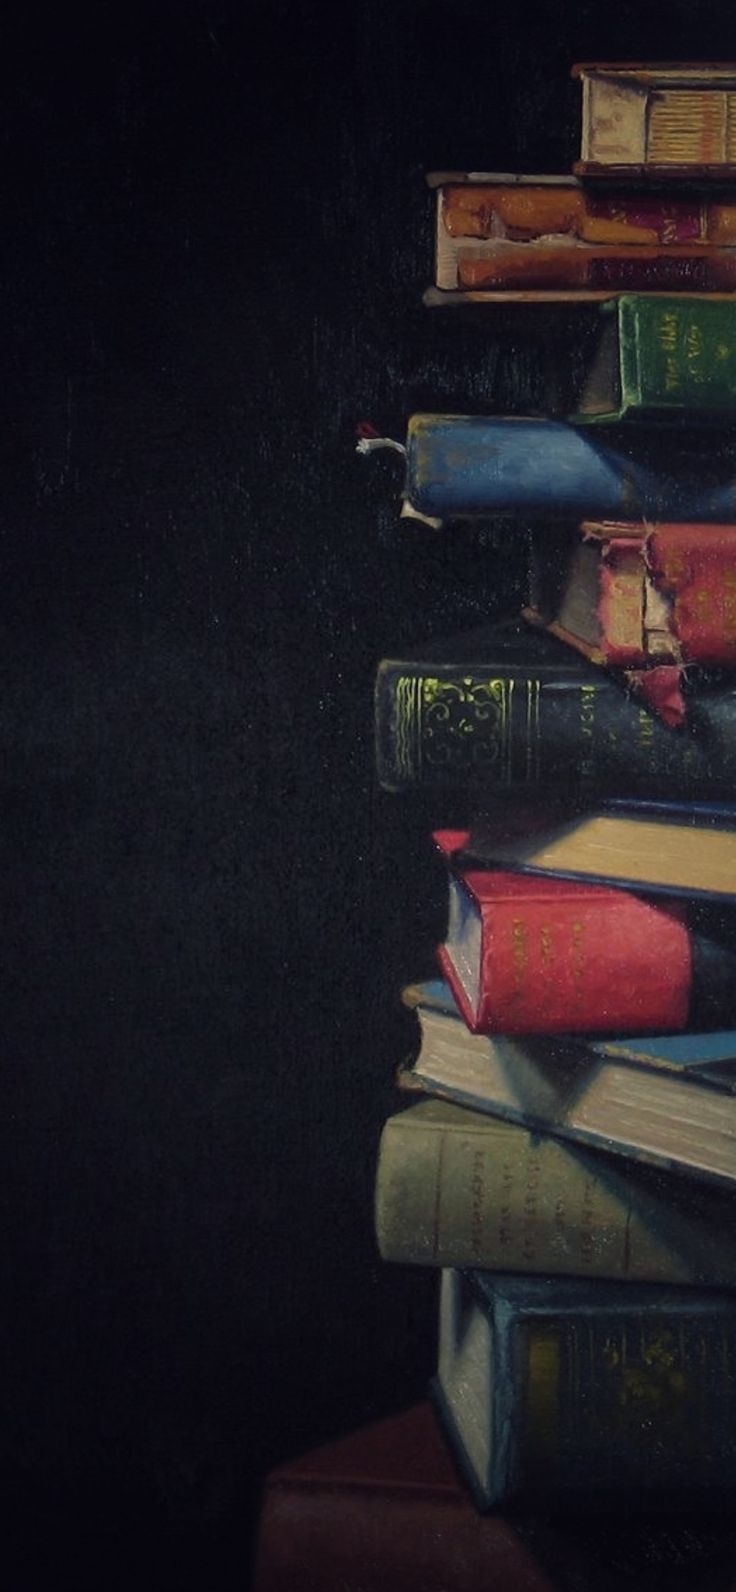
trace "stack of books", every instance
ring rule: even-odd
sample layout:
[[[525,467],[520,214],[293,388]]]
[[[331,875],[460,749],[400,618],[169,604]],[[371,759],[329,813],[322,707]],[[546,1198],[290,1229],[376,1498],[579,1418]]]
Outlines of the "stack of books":
[[[436,1408],[479,1507],[543,1501],[545,1508],[718,1509],[736,1484],[736,804],[736,377],[736,66],[580,66],[583,88],[583,151],[571,177],[433,174],[438,200],[437,272],[429,303],[591,300],[598,323],[588,376],[573,414],[544,418],[423,414],[409,421],[402,512],[431,526],[504,514],[535,528],[530,586],[512,617],[379,665],[376,692],[377,757],[380,782],[394,792],[421,786],[473,806],[468,827],[434,833],[448,877],[447,929],[434,978],[403,990],[417,1018],[417,1054],[398,1074],[404,1105],[384,1126],[377,1169],[376,1226],[384,1259],[441,1270]]]

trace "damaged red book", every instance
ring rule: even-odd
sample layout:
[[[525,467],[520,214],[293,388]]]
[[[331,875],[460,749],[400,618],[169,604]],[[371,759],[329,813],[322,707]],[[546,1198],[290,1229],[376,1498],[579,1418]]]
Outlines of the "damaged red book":
[[[533,601],[524,614],[596,663],[625,669],[627,680],[669,724],[681,725],[686,717],[681,688],[682,670],[689,664],[723,667],[736,666],[736,525],[706,524],[585,521],[561,558],[560,547],[541,546],[534,556]]]

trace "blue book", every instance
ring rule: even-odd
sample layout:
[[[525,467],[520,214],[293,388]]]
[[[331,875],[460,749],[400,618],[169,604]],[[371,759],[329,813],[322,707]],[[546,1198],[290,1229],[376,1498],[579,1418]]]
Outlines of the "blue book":
[[[726,440],[694,454],[682,446],[659,449],[656,463],[639,441],[615,443],[563,422],[532,418],[457,416],[418,414],[409,419],[403,512],[440,525],[446,519],[503,514],[562,519],[634,520],[639,519],[697,522],[730,522],[736,518],[736,462]]]
[[[731,1029],[682,1034],[615,1037],[575,1036],[515,1036],[472,1034],[460,1016],[447,983],[435,980],[406,987],[402,999],[418,1015],[421,1038],[417,1060],[399,1072],[399,1087],[415,1094],[427,1094],[548,1134],[736,1190],[736,1031]]]
[[[451,1442],[481,1508],[520,1502],[556,1507],[672,1509],[722,1506],[736,1491],[736,1294],[639,1283],[579,1280],[448,1269],[442,1274],[438,1371],[433,1390]]]

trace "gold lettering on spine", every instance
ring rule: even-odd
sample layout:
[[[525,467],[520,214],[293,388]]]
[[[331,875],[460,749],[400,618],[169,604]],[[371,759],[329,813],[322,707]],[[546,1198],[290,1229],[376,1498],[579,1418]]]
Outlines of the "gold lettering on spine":
[[[595,1225],[595,1179],[587,1179],[584,1186],[582,1203],[580,1213],[579,1243],[580,1247],[580,1260],[584,1267],[591,1267],[595,1258],[595,1247],[593,1230]]]
[[[484,1157],[482,1150],[476,1150],[473,1155],[471,1182],[471,1252],[474,1260],[477,1264],[482,1262],[485,1194]]]
[[[706,374],[703,368],[703,340],[701,328],[695,323],[691,323],[687,328],[685,340],[685,357],[689,375],[695,383],[704,381]]]
[[[522,919],[514,918],[511,927],[512,966],[513,986],[511,997],[512,1004],[517,1004],[523,1000],[526,980],[526,973],[528,962],[528,934],[526,924]]]
[[[574,920],[571,926],[571,966],[573,982],[573,998],[578,1004],[585,999],[585,971],[586,967],[585,944],[585,928],[583,922],[579,920]]]
[[[659,343],[665,355],[664,368],[664,384],[666,393],[677,390],[680,385],[680,375],[678,366],[677,349],[678,316],[672,311],[666,311],[661,318],[659,333]]]
[[[594,741],[596,697],[596,687],[591,685],[583,685],[580,690],[580,720],[581,756],[580,767],[581,777],[583,782],[591,779],[594,769],[593,745]]]
[[[732,644],[736,636],[736,569],[730,565],[722,571],[722,624],[725,639]]]
[[[502,1170],[498,1233],[499,1245],[502,1252],[513,1244],[512,1215],[513,1167],[511,1163],[504,1162]]]
[[[538,1193],[541,1176],[541,1167],[538,1159],[533,1159],[528,1162],[526,1185],[523,1203],[522,1236],[522,1255],[525,1262],[533,1266],[536,1256],[536,1238]]]

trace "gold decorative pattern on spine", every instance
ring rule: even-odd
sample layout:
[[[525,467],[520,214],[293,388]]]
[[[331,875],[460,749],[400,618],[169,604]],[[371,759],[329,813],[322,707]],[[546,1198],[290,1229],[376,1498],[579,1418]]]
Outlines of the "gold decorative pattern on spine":
[[[421,735],[420,714],[422,681],[413,676],[401,676],[396,680],[394,751],[397,773],[402,780],[412,780],[419,777],[421,769]]]
[[[540,681],[531,679],[527,681],[526,698],[526,777],[528,782],[536,783],[539,777],[540,769]]]
[[[416,708],[411,709],[417,732],[414,754],[415,767],[423,766],[448,773],[448,778],[461,776],[472,770],[487,770],[504,783],[511,783],[510,706],[514,682],[502,679],[491,679],[465,675],[449,679],[426,676],[419,681],[420,701]]]

